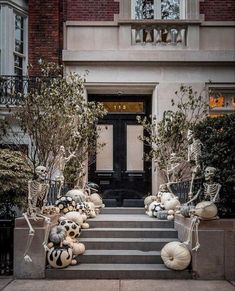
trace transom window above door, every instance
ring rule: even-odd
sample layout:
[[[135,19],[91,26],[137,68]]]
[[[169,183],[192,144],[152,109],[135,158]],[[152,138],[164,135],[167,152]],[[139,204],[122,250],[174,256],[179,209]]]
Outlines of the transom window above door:
[[[185,0],[132,0],[132,19],[140,20],[147,19],[154,19],[171,20],[184,19],[185,17]]]

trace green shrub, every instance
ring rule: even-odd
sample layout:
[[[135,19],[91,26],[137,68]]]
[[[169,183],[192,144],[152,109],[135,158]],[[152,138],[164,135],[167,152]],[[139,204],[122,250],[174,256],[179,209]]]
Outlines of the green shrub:
[[[0,217],[10,216],[14,215],[13,207],[16,206],[20,208],[25,206],[27,199],[26,200],[28,189],[28,180],[32,178],[32,170],[25,155],[18,151],[14,151],[7,149],[0,149]]]
[[[221,217],[235,217],[235,114],[230,114],[221,117],[213,118],[208,117],[199,123],[195,128],[195,136],[200,139],[203,144],[203,154],[202,161],[205,166],[212,166],[218,169],[217,177],[217,181],[222,185],[220,196],[221,200],[219,204],[219,211]]]

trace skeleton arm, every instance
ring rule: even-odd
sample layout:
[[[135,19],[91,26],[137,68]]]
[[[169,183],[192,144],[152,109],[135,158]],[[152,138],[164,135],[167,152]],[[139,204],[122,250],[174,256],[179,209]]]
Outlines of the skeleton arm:
[[[220,183],[219,185],[218,183],[218,187],[215,195],[212,201],[213,202],[217,202],[219,199],[219,194],[221,187]]]
[[[192,199],[187,202],[186,205],[188,205],[194,201],[198,198],[201,192],[201,187],[196,194],[196,195],[193,196]]]
[[[46,192],[43,202],[43,208],[46,206],[47,202],[48,195],[49,191],[49,184],[47,184],[46,187]]]
[[[33,211],[32,199],[31,190],[32,180],[28,181],[28,208],[30,215]],[[27,219],[26,221],[28,222]]]

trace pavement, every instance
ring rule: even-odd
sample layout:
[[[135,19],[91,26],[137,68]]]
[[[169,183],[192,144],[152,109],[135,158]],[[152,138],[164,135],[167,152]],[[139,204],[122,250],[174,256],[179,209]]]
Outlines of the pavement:
[[[0,290],[9,291],[62,291],[60,290],[67,291],[177,291],[235,291],[235,281],[231,282],[221,280],[221,281],[190,280],[48,280],[44,279],[38,280],[15,280],[12,278],[4,278],[0,280]]]

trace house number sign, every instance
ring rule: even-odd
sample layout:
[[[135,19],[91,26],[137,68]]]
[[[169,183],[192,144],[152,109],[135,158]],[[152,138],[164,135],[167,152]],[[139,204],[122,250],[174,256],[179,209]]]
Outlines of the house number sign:
[[[105,108],[108,112],[115,113],[115,112],[130,113],[143,113],[144,111],[144,103],[142,102],[103,102],[103,104]]]

